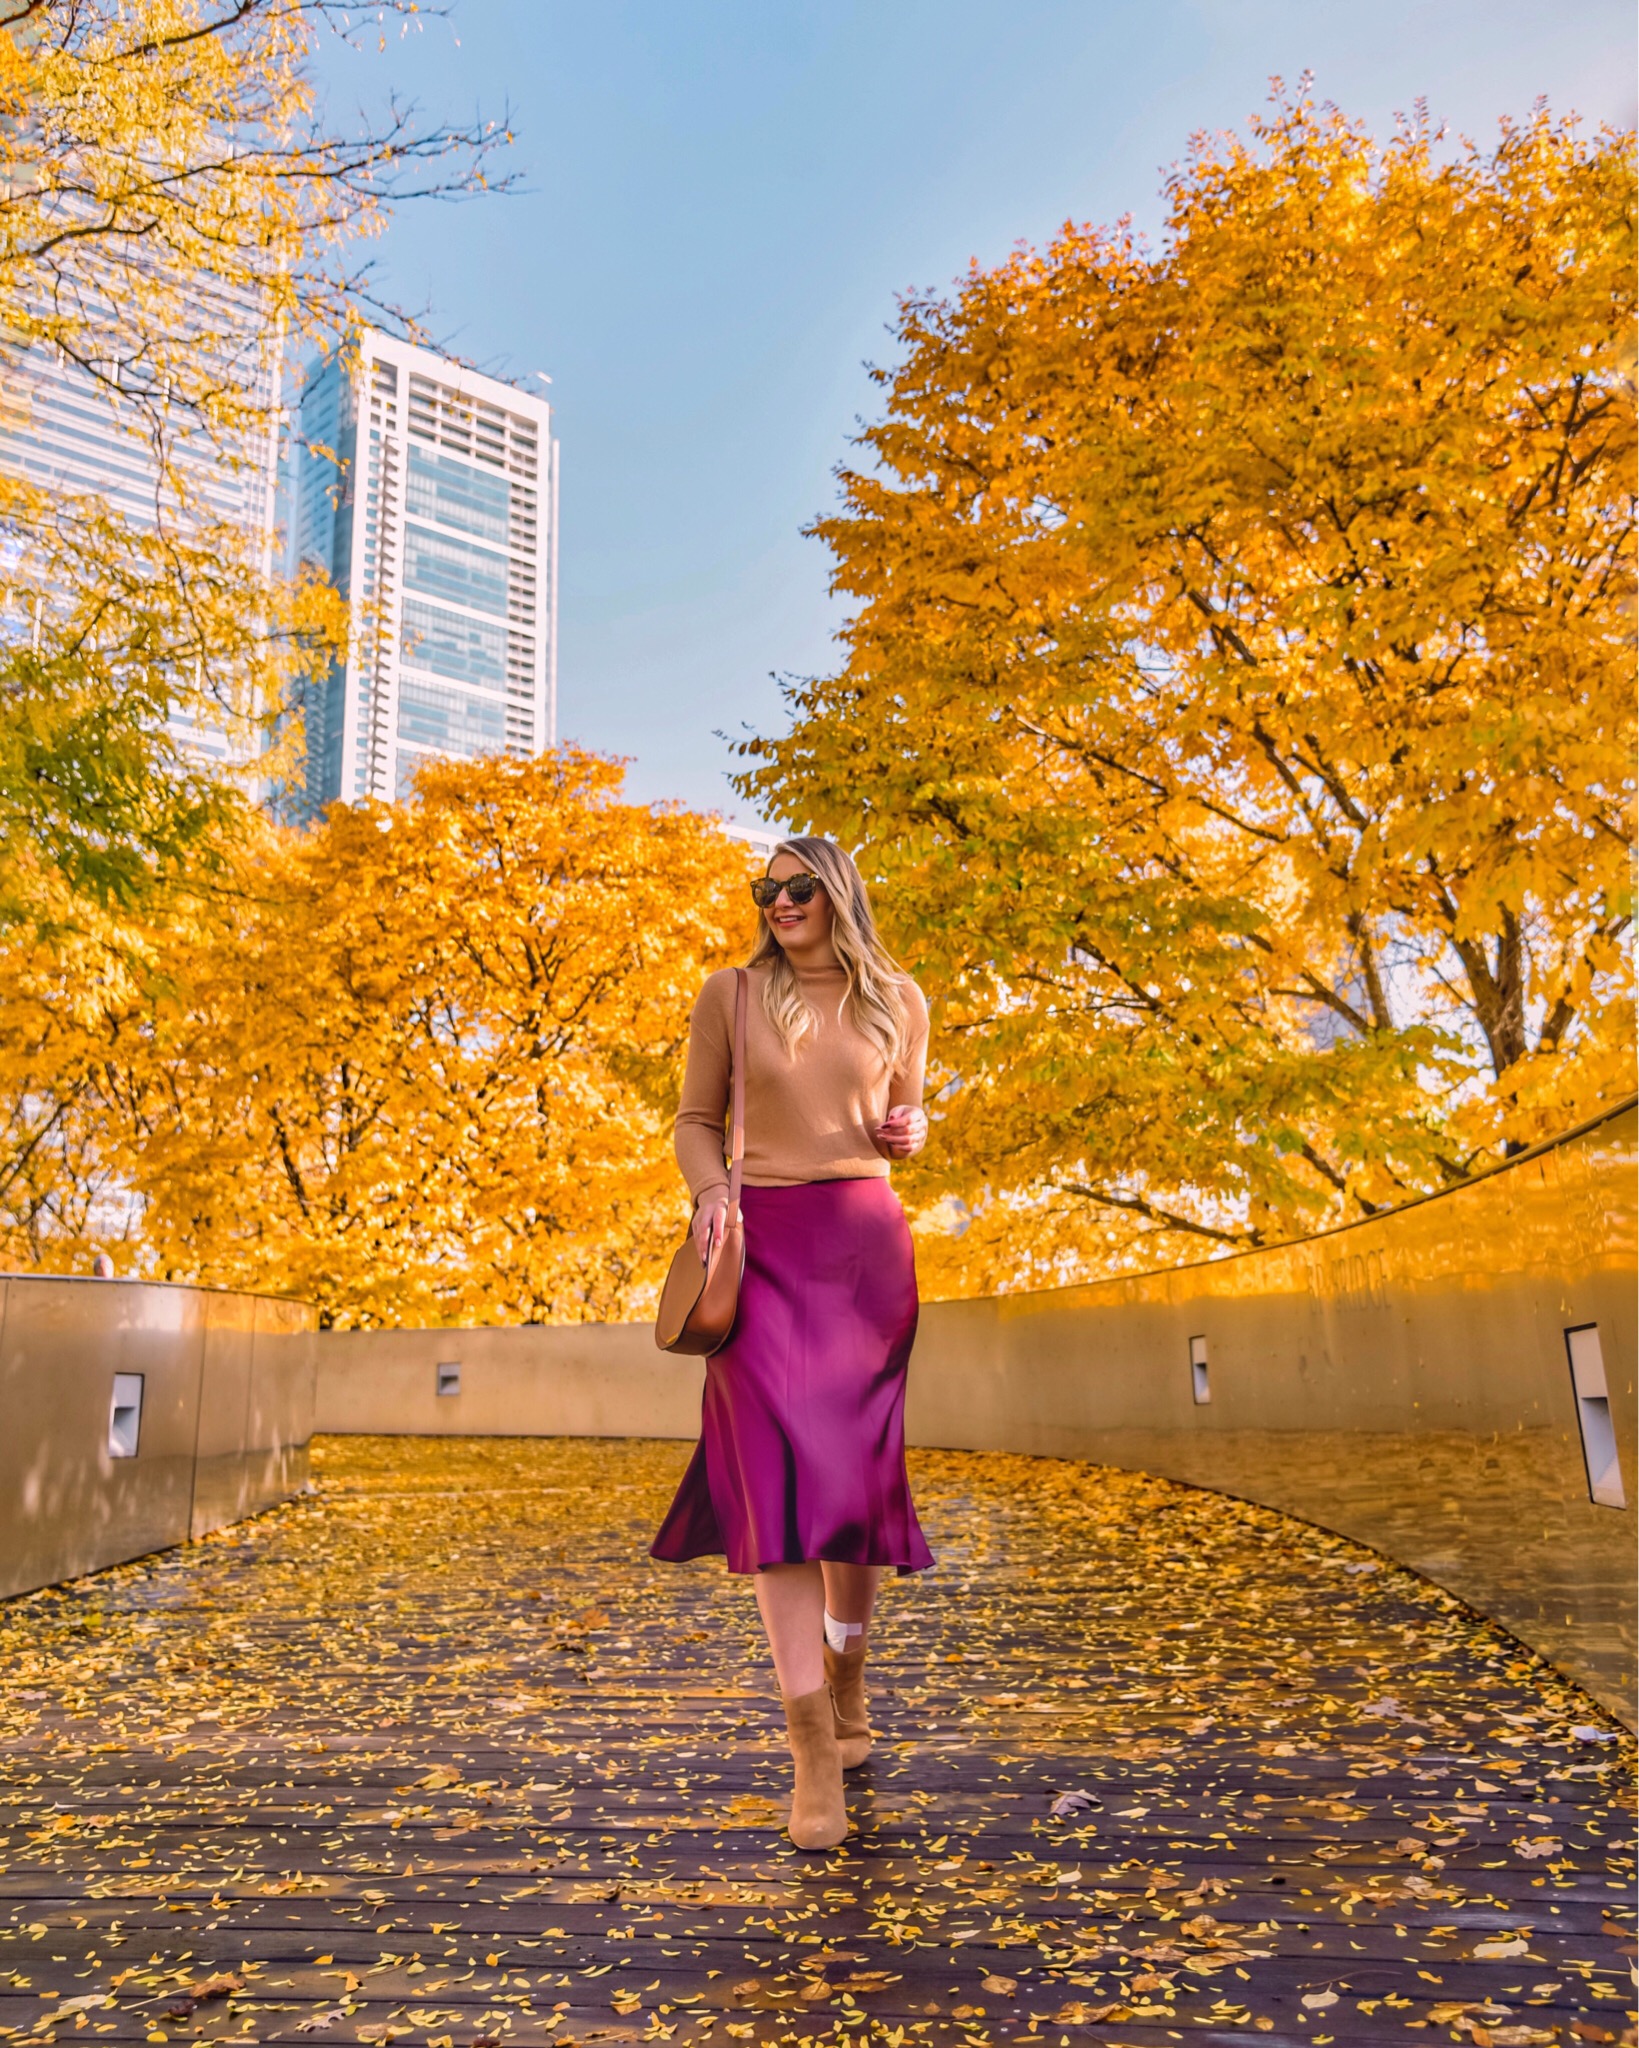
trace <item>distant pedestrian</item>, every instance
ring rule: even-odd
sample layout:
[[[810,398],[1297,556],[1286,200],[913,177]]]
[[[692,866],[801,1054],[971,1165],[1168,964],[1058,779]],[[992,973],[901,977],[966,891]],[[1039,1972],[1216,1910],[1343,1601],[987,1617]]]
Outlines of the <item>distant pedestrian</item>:
[[[100,1279],[114,1279],[115,1269],[111,1256],[105,1251],[99,1251],[94,1256],[91,1267],[91,1276]]]
[[[916,1517],[904,1465],[902,1402],[918,1309],[911,1231],[888,1181],[890,1164],[922,1149],[928,1130],[922,1100],[929,1015],[920,990],[889,958],[876,932],[864,883],[849,856],[826,839],[785,839],[752,889],[764,925],[748,966],[743,1213],[745,1268],[733,1336],[707,1363],[701,1439],[651,1553],[670,1562],[723,1553],[731,1572],[752,1575],[782,1697],[795,1769],[788,1834],[804,1850],[835,1847],[848,1831],[842,1772],[863,1762],[872,1748],[864,1681],[867,1636],[882,1570],[923,1570],[933,1562]],[[695,1005],[674,1145],[695,1202],[693,1229],[702,1258],[722,1236],[729,1202],[725,1152],[736,970],[711,975]]]

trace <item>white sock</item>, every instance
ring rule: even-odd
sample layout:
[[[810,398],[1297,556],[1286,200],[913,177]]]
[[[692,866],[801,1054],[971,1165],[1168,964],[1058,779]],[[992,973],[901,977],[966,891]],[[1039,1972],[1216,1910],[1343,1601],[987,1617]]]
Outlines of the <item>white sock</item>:
[[[865,1637],[866,1625],[840,1621],[833,1617],[827,1608],[824,1615],[824,1633],[827,1646],[839,1654],[846,1654],[851,1647],[857,1647],[857,1640]]]

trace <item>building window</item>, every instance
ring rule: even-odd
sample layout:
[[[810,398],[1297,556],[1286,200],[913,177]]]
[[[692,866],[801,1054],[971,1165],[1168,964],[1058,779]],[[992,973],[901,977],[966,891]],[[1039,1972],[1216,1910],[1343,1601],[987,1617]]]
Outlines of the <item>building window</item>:
[[[499,692],[505,690],[507,638],[505,629],[410,598],[403,603],[400,648],[402,662],[411,667],[475,687]]]
[[[510,488],[505,479],[484,472],[449,455],[434,453],[413,444],[409,445],[405,510],[447,527],[504,545],[508,537]]]
[[[503,617],[507,615],[507,558],[462,541],[439,537],[422,528],[406,524],[404,582],[408,589]]]
[[[446,754],[469,756],[501,749],[505,740],[505,714],[503,704],[404,678],[400,685],[397,736],[407,743]]]

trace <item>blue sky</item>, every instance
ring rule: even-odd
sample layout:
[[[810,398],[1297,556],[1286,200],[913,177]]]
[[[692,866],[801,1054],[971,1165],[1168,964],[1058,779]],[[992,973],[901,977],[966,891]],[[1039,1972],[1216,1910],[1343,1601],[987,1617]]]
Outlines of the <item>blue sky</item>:
[[[1196,129],[1238,127],[1265,101],[1269,77],[1313,71],[1317,92],[1384,130],[1419,98],[1453,128],[1483,140],[1540,96],[1592,120],[1634,120],[1635,29],[1628,0],[942,0],[458,0],[449,19],[366,55],[327,51],[320,79],[337,117],[399,91],[433,114],[511,113],[524,193],[402,208],[377,252],[384,286],[459,355],[504,375],[550,372],[563,456],[559,731],[631,762],[629,788],[756,822],[726,783],[731,758],[718,733],[781,728],[776,672],[823,673],[838,620],[824,549],[799,529],[835,501],[834,467],[879,401],[862,364],[890,361],[894,298],[1048,236],[1067,218],[1159,224],[1161,178]]]

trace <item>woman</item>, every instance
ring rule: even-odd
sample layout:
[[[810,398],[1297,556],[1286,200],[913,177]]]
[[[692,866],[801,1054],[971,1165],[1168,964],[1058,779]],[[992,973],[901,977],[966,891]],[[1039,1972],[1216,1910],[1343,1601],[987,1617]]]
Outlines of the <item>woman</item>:
[[[764,924],[748,966],[743,1213],[746,1262],[734,1335],[707,1364],[701,1440],[651,1553],[671,1562],[722,1552],[730,1571],[752,1575],[785,1709],[795,1775],[788,1834],[800,1849],[833,1848],[848,1832],[841,1771],[863,1762],[871,1747],[864,1683],[866,1639],[882,1569],[919,1570],[931,1565],[904,1471],[902,1409],[917,1303],[911,1234],[887,1179],[890,1164],[923,1148],[928,1125],[921,1103],[928,1023],[924,998],[881,946],[858,869],[831,841],[804,837],[782,841],[752,892]],[[724,1149],[736,976],[731,969],[710,976],[694,1008],[674,1149],[695,1201],[693,1229],[703,1259],[724,1230],[729,1182]]]

